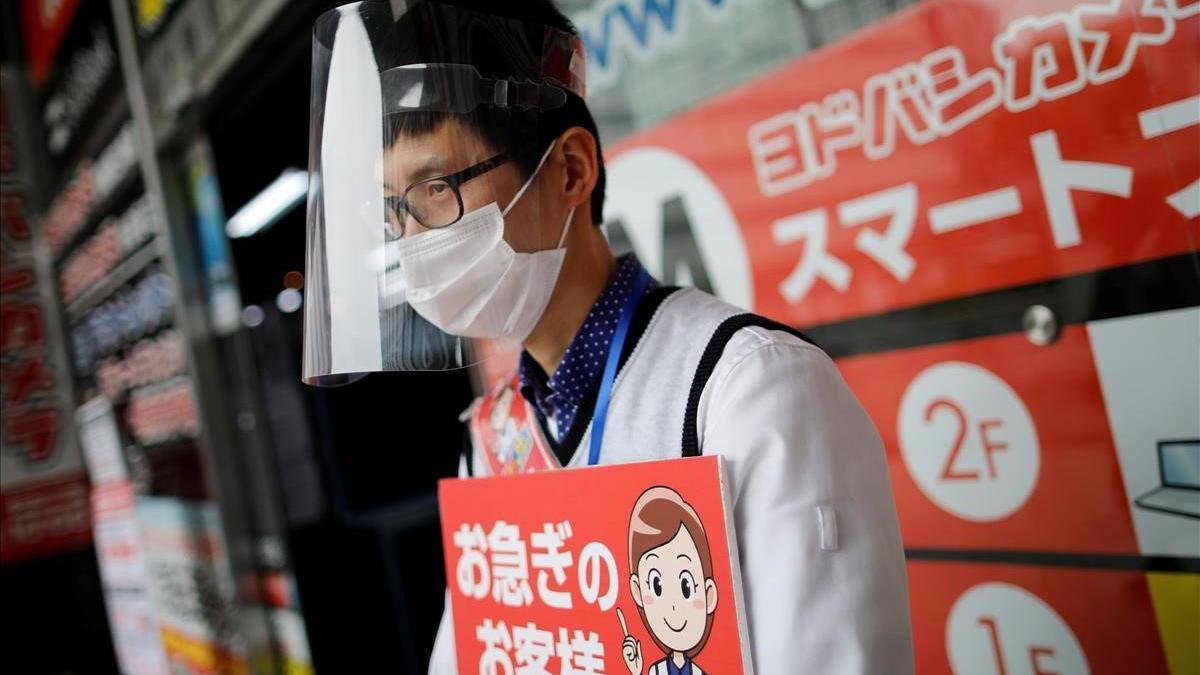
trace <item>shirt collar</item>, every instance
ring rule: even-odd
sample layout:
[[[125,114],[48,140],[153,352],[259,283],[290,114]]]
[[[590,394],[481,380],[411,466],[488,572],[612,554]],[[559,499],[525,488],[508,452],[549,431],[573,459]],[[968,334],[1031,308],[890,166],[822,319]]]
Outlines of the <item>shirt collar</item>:
[[[685,661],[682,668],[677,667],[669,654],[666,660],[669,675],[692,675],[693,672],[691,659],[686,656],[684,657]]]
[[[593,382],[601,375],[622,309],[642,265],[632,252],[619,257],[617,271],[591,309],[564,353],[563,357],[553,374],[548,377],[528,352],[522,351],[518,368],[519,387],[522,395],[533,404],[545,418],[555,417],[560,433],[564,434],[573,421],[574,415]],[[657,284],[651,281],[650,288]]]

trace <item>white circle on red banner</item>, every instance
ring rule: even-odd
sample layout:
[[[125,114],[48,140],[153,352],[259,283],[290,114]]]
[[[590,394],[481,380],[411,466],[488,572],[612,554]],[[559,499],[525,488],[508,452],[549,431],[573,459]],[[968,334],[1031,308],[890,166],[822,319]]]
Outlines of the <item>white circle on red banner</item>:
[[[663,280],[664,220],[665,206],[676,198],[680,199],[697,248],[710,277],[713,293],[726,301],[747,309],[753,309],[753,281],[749,259],[739,225],[725,197],[708,176],[693,162],[679,153],[664,148],[645,146],[622,152],[608,164],[604,215],[605,223],[621,221],[632,246],[642,262],[652,274]],[[672,270],[675,283],[689,286],[691,279],[686,270]]]
[[[926,368],[914,378],[902,396],[898,416],[898,439],[904,464],[920,490],[932,501],[948,513],[970,521],[987,522],[1008,517],[1024,505],[1037,483],[1040,464],[1040,443],[1031,415],[1016,391],[1000,377],[985,368],[966,362],[944,362]]]
[[[988,582],[971,587],[957,599],[948,616],[945,635],[947,654],[953,672],[959,675],[972,675],[1054,673],[1061,675],[1086,675],[1089,671],[1087,660],[1075,634],[1057,612],[1039,597],[1020,587],[1008,583]]]

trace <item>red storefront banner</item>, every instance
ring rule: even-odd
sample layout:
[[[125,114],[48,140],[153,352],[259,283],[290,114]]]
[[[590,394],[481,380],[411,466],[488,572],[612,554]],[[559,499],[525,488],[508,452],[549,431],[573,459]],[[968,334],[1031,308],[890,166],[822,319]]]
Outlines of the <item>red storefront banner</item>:
[[[41,480],[30,481],[0,490],[0,564],[7,565],[42,556],[82,548],[91,542],[92,537],[88,515],[88,483],[82,472],[76,471]]]
[[[910,561],[908,565],[910,600],[914,629],[914,648],[917,673],[1071,673],[1164,675],[1168,672],[1146,577],[1139,572],[1063,569],[989,564],[968,564]]]
[[[1036,347],[1019,333],[838,360],[839,368],[875,423],[885,443],[904,542],[907,547],[973,548],[1137,554],[1139,549],[1085,326],[1070,326],[1051,347]]]
[[[58,359],[61,351],[52,331],[52,318],[45,309],[33,253],[33,231],[27,218],[28,206],[23,189],[27,173],[21,157],[17,156],[6,101],[0,94],[0,164],[5,182],[0,187],[0,565],[85,546],[90,540],[86,481],[67,410],[66,376]],[[9,91],[10,75],[0,73],[0,90]]]
[[[1200,238],[1200,26],[1200,0],[1112,1],[1014,0],[1010,2],[928,1],[616,145],[610,153],[607,221],[617,237],[625,236],[651,269],[671,281],[682,263],[690,265],[690,282],[701,273],[718,295],[793,325],[813,325],[1193,251]],[[679,251],[680,224],[695,237],[694,251]]]
[[[439,491],[444,552],[460,672],[626,672],[631,647],[641,656],[638,672],[647,672],[666,657],[668,648],[687,653],[704,672],[740,673],[749,671],[739,574],[736,545],[718,456],[441,481]],[[661,626],[661,621],[690,627],[669,635]],[[646,626],[660,626],[654,634]]]
[[[37,87],[41,85],[76,12],[80,0],[22,0],[20,10],[23,36],[29,61],[30,78]]]

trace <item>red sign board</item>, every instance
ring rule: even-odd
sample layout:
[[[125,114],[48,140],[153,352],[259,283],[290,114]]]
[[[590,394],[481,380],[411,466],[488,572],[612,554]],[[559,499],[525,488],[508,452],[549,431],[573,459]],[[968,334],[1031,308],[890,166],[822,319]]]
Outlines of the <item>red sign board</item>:
[[[669,275],[674,267],[670,247],[681,202],[717,294],[793,325],[813,325],[1183,253],[1200,241],[1200,76],[1200,2],[1017,0],[1009,2],[926,2],[618,144],[611,152],[609,222],[618,222],[651,269]]]
[[[954,547],[1137,554],[1138,547],[1085,326],[1072,326],[1050,347],[1033,346],[1022,334],[1011,334],[838,360],[840,370],[876,424],[885,443],[904,542],[907,547]]]
[[[13,150],[15,134],[7,111],[8,101],[0,98],[0,172],[5,180],[0,189],[0,565],[84,546],[91,538],[88,517],[87,486],[71,430],[58,354],[58,346],[49,327],[52,320],[43,303],[33,251],[33,232],[27,219],[28,207],[21,179],[29,173]],[[8,88],[9,76],[3,75],[3,85]]]
[[[41,480],[25,482],[0,491],[0,564],[10,564],[67,550],[79,549],[89,544],[92,538],[88,516],[88,484],[82,472],[78,471]]]
[[[1153,606],[1145,576],[1139,572],[1045,568],[1028,566],[911,561],[908,566],[911,610],[913,615],[916,673],[983,672],[1008,673],[1132,673],[1165,674],[1167,670]]]
[[[685,654],[704,672],[749,673],[736,547],[719,456],[442,481],[439,490],[444,549],[458,663],[462,672],[544,672],[621,673],[632,664],[642,673],[670,655]],[[688,626],[673,634],[660,625],[664,623]]]

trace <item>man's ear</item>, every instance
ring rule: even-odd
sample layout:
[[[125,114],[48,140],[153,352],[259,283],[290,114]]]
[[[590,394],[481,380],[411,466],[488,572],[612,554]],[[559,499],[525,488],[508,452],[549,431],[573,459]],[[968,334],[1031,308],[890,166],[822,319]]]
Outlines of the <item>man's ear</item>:
[[[640,590],[639,580],[637,574],[630,575],[630,589],[635,603],[639,608],[643,606]]]
[[[713,580],[710,578],[705,580],[706,602],[706,614],[712,614],[715,610],[718,598],[717,593],[717,589]]]
[[[582,127],[576,126],[568,129],[560,135],[555,153],[561,157],[563,163],[562,186],[563,194],[567,207],[581,207],[590,197],[598,179],[599,169],[597,154],[597,141],[591,133]]]

